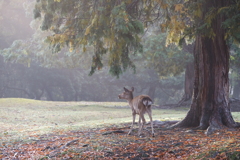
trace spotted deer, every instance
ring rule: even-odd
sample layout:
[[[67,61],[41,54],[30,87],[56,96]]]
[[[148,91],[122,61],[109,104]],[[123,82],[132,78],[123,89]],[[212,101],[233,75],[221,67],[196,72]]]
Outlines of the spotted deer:
[[[130,130],[128,134],[130,135],[133,129],[133,124],[134,126],[136,114],[140,115],[139,116],[139,125],[138,136],[140,136],[145,123],[146,123],[146,121],[144,117],[144,114],[147,113],[150,119],[152,132],[152,136],[154,137],[154,132],[152,118],[152,112],[151,105],[154,103],[148,95],[140,95],[134,98],[133,99],[133,95],[134,87],[131,88],[131,90],[128,90],[128,89],[124,87],[124,92],[121,94],[118,95],[119,99],[125,99],[128,101],[130,108],[131,106],[133,119],[132,124]],[[142,124],[141,122],[142,120]]]

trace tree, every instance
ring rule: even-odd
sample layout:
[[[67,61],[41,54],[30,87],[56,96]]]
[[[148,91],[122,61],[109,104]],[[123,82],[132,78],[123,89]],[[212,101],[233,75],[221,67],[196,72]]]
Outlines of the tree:
[[[201,5],[201,9],[200,13],[197,13],[195,17],[195,22],[199,23],[198,26],[199,31],[195,33],[196,39],[194,51],[194,67],[195,71],[194,86],[194,93],[192,102],[191,107],[186,117],[179,123],[175,126],[182,127],[196,127],[200,129],[208,129],[208,133],[220,128],[229,127],[237,127],[238,125],[233,119],[230,111],[229,100],[229,79],[228,75],[229,69],[229,51],[226,40],[226,35],[231,33],[227,29],[222,27],[229,15],[222,11],[226,9],[226,8],[230,10],[234,6],[231,6],[232,1],[218,1],[208,1],[200,2],[196,5]],[[234,10],[237,11],[231,14],[239,14],[239,10]]]
[[[136,17],[135,13],[136,7],[130,3],[126,4],[119,1],[104,0],[96,1],[86,1],[88,0],[76,1],[72,0],[68,1],[65,0],[61,1],[48,1],[44,0],[38,2],[35,7],[34,14],[36,19],[37,18],[44,14],[43,22],[41,28],[44,30],[51,30],[54,34],[48,37],[48,41],[53,47],[56,52],[62,49],[66,45],[68,46],[70,51],[77,48],[81,47],[82,51],[86,51],[87,45],[93,45],[95,49],[92,61],[91,71],[90,74],[94,73],[96,69],[100,70],[103,66],[102,60],[104,55],[108,53],[109,55],[108,65],[110,66],[110,74],[117,76],[129,67],[134,69],[135,67],[129,58],[129,52],[142,50],[138,33],[143,33],[143,25],[139,20],[131,18],[132,16]]]
[[[143,26],[147,27],[151,23],[157,20],[161,22],[161,27],[162,31],[167,31],[168,35],[167,43],[176,43],[183,44],[185,40],[188,44],[195,39],[194,56],[194,68],[195,72],[194,81],[194,93],[190,110],[185,118],[175,126],[182,127],[196,127],[200,129],[208,129],[209,133],[214,130],[224,127],[234,127],[238,126],[232,117],[228,103],[229,95],[229,82],[228,78],[229,64],[229,51],[226,41],[229,37],[239,40],[238,34],[239,32],[239,12],[240,0],[234,0],[227,1],[223,0],[194,0],[176,1],[160,0],[156,1],[144,0],[139,1],[131,0],[119,0],[115,1],[107,0],[91,1],[83,0],[79,1],[67,0],[63,0],[53,1],[39,0],[35,8],[35,19],[44,15],[42,27],[43,30],[50,30],[54,33],[48,37],[49,43],[58,51],[65,45],[69,46],[70,50],[81,46],[84,52],[87,44],[94,46],[95,50],[93,59],[91,75],[97,69],[101,69],[103,65],[102,60],[103,55],[107,54],[110,71],[113,75],[117,76],[128,67],[135,68],[129,57],[129,54],[142,50],[139,34],[143,33]]]
[[[31,36],[32,32],[32,31],[28,24],[30,23],[31,19],[25,16],[24,4],[28,1],[26,0],[11,0],[7,1],[3,0],[0,0],[0,16],[1,14],[0,23],[0,49],[3,49],[10,46],[15,39],[23,39]],[[14,85],[19,83],[13,82],[16,77],[17,77],[17,74],[14,74],[16,70],[15,71],[14,67],[20,67],[17,65],[5,64],[3,58],[0,54],[0,97],[6,96],[6,90],[11,90],[10,93],[15,93],[14,90],[18,89],[19,92],[21,90],[27,94],[29,93],[26,90],[14,87],[16,86]],[[10,85],[8,84],[12,81],[14,84]]]
[[[231,77],[229,78],[233,79],[230,81],[232,82],[231,86],[232,90],[232,98],[236,98],[239,99],[240,93],[240,71],[239,73],[240,66],[240,62],[239,64],[240,58],[240,48],[239,44],[232,43],[231,45],[230,52],[231,53],[230,56],[230,60]]]
[[[192,56],[186,51],[180,50],[180,48],[173,44],[167,46],[165,45],[166,41],[166,33],[162,33],[154,34],[154,31],[153,34],[154,35],[146,36],[145,40],[143,40],[143,52],[142,56],[143,56],[142,60],[145,59],[147,60],[147,66],[151,68],[155,69],[160,77],[175,76],[183,72],[187,63],[192,61]]]
[[[147,66],[156,70],[160,78],[165,78],[169,76],[176,76],[180,74],[185,70],[185,77],[184,94],[182,100],[176,105],[181,105],[181,103],[190,99],[191,99],[193,90],[193,79],[194,71],[192,65],[193,67],[193,58],[191,54],[193,53],[192,46],[194,45],[184,45],[182,50],[174,44],[169,45],[167,46],[165,45],[166,41],[166,33],[159,33],[159,28],[157,31],[153,32],[153,35],[147,36],[144,38],[143,43],[143,59],[147,59]]]
[[[0,49],[10,46],[12,42],[16,39],[26,38],[31,36],[32,32],[32,31],[28,24],[30,23],[31,19],[26,17],[23,5],[25,4],[27,0],[10,0],[6,1],[4,0],[0,0],[0,16],[1,14],[0,23]]]

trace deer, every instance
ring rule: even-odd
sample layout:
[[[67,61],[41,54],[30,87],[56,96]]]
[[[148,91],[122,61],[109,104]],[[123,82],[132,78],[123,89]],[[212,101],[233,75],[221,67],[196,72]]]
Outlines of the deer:
[[[134,87],[130,88],[132,89],[130,90],[124,87],[124,91],[123,93],[118,95],[118,98],[121,99],[125,99],[128,101],[129,105],[132,110],[132,115],[133,119],[132,120],[132,124],[128,133],[129,136],[132,132],[134,123],[135,123],[136,114],[140,115],[139,116],[139,120],[138,125],[139,125],[138,136],[141,136],[142,129],[144,128],[144,123],[145,125],[146,121],[144,117],[144,114],[147,113],[150,119],[151,124],[152,134],[153,138],[155,136],[153,126],[152,115],[152,111],[151,106],[153,103],[152,99],[147,95],[142,95],[136,96],[134,99],[133,95]],[[142,120],[142,124],[141,122]]]

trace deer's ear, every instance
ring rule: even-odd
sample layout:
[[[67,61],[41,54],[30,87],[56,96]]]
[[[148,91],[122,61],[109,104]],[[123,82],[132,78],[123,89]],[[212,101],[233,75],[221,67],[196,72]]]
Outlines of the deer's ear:
[[[129,92],[129,90],[127,88],[123,87],[123,88],[125,92]]]
[[[134,87],[132,87],[132,93],[134,91]]]

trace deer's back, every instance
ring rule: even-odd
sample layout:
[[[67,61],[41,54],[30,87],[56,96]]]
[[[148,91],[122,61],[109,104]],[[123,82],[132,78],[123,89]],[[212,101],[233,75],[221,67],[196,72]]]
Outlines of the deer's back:
[[[146,109],[150,109],[151,108],[151,104],[153,103],[151,99],[148,95],[140,95],[138,96],[134,98],[133,98],[132,102],[132,106],[131,106],[137,114],[139,114],[141,110],[144,114],[146,111]]]

